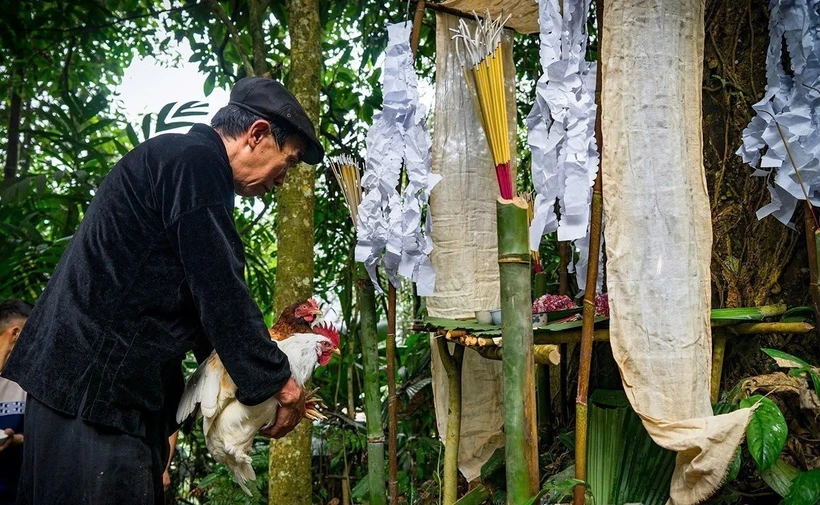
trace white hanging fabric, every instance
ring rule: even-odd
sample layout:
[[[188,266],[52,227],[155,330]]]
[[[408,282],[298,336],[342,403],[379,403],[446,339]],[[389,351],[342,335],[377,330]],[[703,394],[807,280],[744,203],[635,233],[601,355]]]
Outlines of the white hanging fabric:
[[[807,200],[791,160],[796,164],[812,206],[820,206],[820,0],[770,0],[770,38],[766,61],[767,86],[764,98],[752,107],[757,113],[743,133],[743,144],[736,153],[754,169],[751,176],[766,177],[771,202],[757,211],[758,220],[770,215],[792,228],[791,220],[799,200]],[[791,69],[789,74],[784,67],[783,39],[785,39]]]
[[[425,124],[426,112],[418,99],[417,82],[409,40],[412,25],[408,22],[387,25],[388,37],[383,76],[383,109],[374,115],[374,122],[368,131],[366,141],[367,151],[366,168],[361,180],[365,194],[358,210],[356,261],[364,263],[374,285],[381,292],[376,267],[381,263],[390,282],[396,287],[400,285],[399,275],[416,282],[418,296],[430,296],[434,292],[435,272],[428,256],[432,250],[431,221],[429,212],[422,223],[424,211],[428,204],[430,192],[442,177],[431,172],[431,140]],[[402,164],[406,167],[408,183],[400,195],[397,190]]]

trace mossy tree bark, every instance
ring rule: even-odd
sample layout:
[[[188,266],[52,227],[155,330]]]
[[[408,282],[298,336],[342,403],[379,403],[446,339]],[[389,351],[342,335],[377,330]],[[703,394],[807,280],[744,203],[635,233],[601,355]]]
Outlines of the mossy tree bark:
[[[712,271],[712,307],[738,307],[785,303],[789,306],[811,305],[808,249],[815,245],[806,241],[802,204],[798,206],[795,230],[789,229],[770,216],[758,221],[754,212],[770,201],[764,177],[750,177],[751,168],[734,153],[742,143],[742,132],[754,115],[752,105],[762,99],[766,84],[766,52],[769,41],[768,24],[768,2],[764,0],[706,0],[705,25],[703,101],[703,135],[704,163],[711,206],[713,234]],[[730,339],[727,346],[722,389],[733,386],[739,379],[762,371],[767,358],[759,352],[760,338],[747,339]],[[768,337],[767,347],[792,345],[791,352],[811,361],[816,348],[803,338],[788,341],[781,337]]]
[[[285,307],[297,300],[313,295],[314,198],[315,168],[309,165],[300,164],[288,173],[286,182],[277,193],[277,264],[274,313],[278,314]],[[291,65],[287,86],[299,101],[316,126],[319,119],[319,95],[322,64],[321,55],[321,31],[318,0],[287,0],[288,28],[291,44]],[[269,504],[310,505],[312,500],[311,453],[312,424],[304,420],[293,432],[283,439],[270,442]]]

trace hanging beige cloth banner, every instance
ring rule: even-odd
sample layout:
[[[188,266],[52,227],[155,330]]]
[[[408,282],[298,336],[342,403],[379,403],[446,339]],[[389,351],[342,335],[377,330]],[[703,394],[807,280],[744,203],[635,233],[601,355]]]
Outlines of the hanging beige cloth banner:
[[[498,185],[487,141],[476,114],[455,50],[451,29],[458,26],[458,17],[437,12],[436,57],[436,90],[433,133],[432,170],[443,178],[431,193],[430,208],[433,225],[432,237],[434,245],[430,258],[437,273],[434,296],[427,298],[428,314],[432,317],[458,318],[474,316],[474,311],[500,308],[495,204],[498,194]],[[459,447],[459,468],[469,482],[478,477],[482,466],[496,449],[504,445],[501,379],[501,362],[483,359],[473,350],[466,350],[463,364],[461,441]],[[447,379],[435,345],[432,345],[432,371],[437,423],[442,439],[446,432],[448,396]],[[501,40],[509,111],[515,111],[514,84],[515,71],[512,59],[512,36],[506,32]],[[514,175],[516,118],[513,112],[508,118]]]
[[[626,393],[653,439],[660,445],[678,452],[669,504],[682,505],[699,503],[714,493],[725,477],[737,447],[743,439],[751,410],[743,409],[723,416],[712,416],[709,378],[711,374],[710,296],[711,218],[702,158],[701,91],[704,27],[704,0],[606,0],[604,9],[602,114],[604,203],[606,216],[607,281],[610,304],[610,335],[613,352],[619,366]]]

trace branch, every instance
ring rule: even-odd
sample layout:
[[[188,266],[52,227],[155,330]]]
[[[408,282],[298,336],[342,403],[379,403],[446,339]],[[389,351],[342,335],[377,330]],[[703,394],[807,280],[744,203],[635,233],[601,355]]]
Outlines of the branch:
[[[217,0],[208,0],[208,3],[211,7],[213,11],[222,22],[226,29],[233,39],[234,43],[237,47],[237,51],[248,76],[255,76],[256,74],[252,65],[248,58],[246,50],[242,42],[238,31],[236,27],[227,15]]]

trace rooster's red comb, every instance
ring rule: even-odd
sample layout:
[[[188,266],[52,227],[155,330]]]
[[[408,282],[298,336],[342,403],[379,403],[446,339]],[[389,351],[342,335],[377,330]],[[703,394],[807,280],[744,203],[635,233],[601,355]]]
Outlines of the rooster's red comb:
[[[334,347],[339,348],[340,344],[340,336],[338,331],[332,323],[324,322],[313,327],[312,330],[315,334],[319,334],[324,336],[328,338],[334,346]]]

